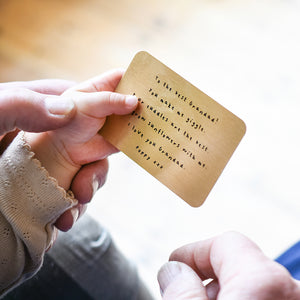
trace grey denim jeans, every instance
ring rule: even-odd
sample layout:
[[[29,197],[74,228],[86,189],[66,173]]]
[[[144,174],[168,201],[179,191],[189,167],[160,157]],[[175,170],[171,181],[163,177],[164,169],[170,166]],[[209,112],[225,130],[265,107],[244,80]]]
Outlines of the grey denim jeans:
[[[40,300],[65,299],[75,300],[80,299],[127,300],[152,300],[152,297],[139,278],[135,267],[122,255],[113,242],[109,233],[90,217],[85,214],[69,232],[60,234],[55,244],[45,255],[43,266],[35,276],[13,290],[4,297],[5,300],[16,299]]]

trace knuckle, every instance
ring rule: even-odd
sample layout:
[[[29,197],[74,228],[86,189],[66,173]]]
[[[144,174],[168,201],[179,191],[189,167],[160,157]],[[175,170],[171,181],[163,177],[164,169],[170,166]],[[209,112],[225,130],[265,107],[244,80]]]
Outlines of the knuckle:
[[[122,106],[126,103],[125,102],[126,97],[125,96],[118,93],[110,93],[109,98],[109,105],[118,106],[116,107],[121,106]]]
[[[216,236],[214,243],[215,244],[219,245],[220,244],[226,244],[231,243],[229,244],[235,243],[233,244],[238,244],[242,242],[250,242],[250,240],[242,234],[238,232],[234,231],[228,231]]]

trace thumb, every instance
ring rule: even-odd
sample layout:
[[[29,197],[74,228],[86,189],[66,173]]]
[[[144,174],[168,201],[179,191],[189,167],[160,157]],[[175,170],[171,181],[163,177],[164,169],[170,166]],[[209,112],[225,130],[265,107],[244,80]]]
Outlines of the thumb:
[[[0,121],[0,135],[11,131],[17,128],[25,131],[38,132],[56,129],[65,125],[69,121],[75,110],[75,106],[72,100],[67,97],[51,96],[42,94],[26,89],[10,89],[8,90],[0,91],[0,112],[1,116]]]
[[[181,300],[208,300],[205,288],[203,285],[202,281],[194,271],[186,264],[174,261],[172,261],[165,264],[160,270],[158,274],[158,281],[161,289],[161,293],[164,300],[174,300],[172,299]]]

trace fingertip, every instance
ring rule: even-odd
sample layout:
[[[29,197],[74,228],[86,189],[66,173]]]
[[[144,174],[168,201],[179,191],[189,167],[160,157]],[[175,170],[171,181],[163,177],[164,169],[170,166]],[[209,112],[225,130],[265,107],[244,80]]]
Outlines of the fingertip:
[[[103,112],[106,111],[106,115],[115,114],[122,114],[120,115],[126,114],[134,110],[138,103],[138,100],[136,96],[132,95],[126,95],[121,93],[115,92],[101,92],[100,94],[101,96],[99,104],[101,104],[102,107],[99,106]]]
[[[55,226],[61,231],[65,232],[71,229],[77,220],[79,215],[79,212],[78,207],[75,206],[70,209],[69,209],[62,214],[57,220],[55,223]]]
[[[175,261],[172,261],[167,263],[159,270],[157,278],[160,286],[161,293],[164,299],[187,299],[208,300],[205,288],[202,281],[194,271],[187,265],[183,263]]]
[[[90,202],[97,190],[105,183],[108,170],[108,160],[104,159],[84,166],[78,173],[73,180],[71,187],[72,192],[73,192],[75,197],[81,205]]]
[[[138,102],[138,98],[137,97],[132,95],[127,95],[129,96],[126,96],[125,100],[125,104],[128,109],[133,109],[137,106]]]
[[[174,281],[176,277],[180,275],[181,271],[182,271],[179,263],[175,261],[171,261],[163,265],[160,269],[157,276],[157,279],[159,283],[160,287],[161,294],[163,295],[168,286]]]

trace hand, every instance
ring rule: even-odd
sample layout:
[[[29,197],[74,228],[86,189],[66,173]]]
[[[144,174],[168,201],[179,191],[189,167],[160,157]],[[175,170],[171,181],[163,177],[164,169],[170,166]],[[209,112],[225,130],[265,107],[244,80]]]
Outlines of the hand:
[[[69,122],[74,112],[74,103],[68,98],[58,96],[73,85],[75,84],[71,81],[50,79],[51,80],[40,80],[24,82],[20,82],[0,83],[0,112],[1,116],[0,127],[0,141],[5,137],[7,133],[12,132],[18,129],[35,132],[39,132],[56,129],[63,126]],[[3,144],[2,143],[1,148],[3,153]]]
[[[60,96],[65,91],[76,84],[72,81],[53,79],[45,79],[47,80],[24,81],[4,83],[0,83],[0,154],[4,152],[7,147],[20,130],[32,132],[41,132],[49,130],[53,130],[65,126],[74,117],[76,109],[74,103],[71,98]],[[56,224],[58,229],[63,230],[68,230],[72,225],[74,221],[85,209],[83,203],[89,202],[95,191],[102,186],[105,181],[108,168],[108,161],[106,159],[87,166],[81,170],[74,179],[72,186],[72,190],[75,196],[79,201],[78,207],[67,211],[58,219]],[[87,181],[89,183],[93,182],[93,188],[89,189],[81,189],[81,185],[86,185]]]
[[[57,220],[56,225],[60,230],[68,230],[77,218],[98,187],[104,183],[107,170],[106,157],[118,150],[107,142],[98,133],[105,122],[106,116],[113,114],[128,114],[135,108],[138,102],[136,97],[123,95],[113,92],[123,75],[123,71],[115,70],[89,80],[71,88],[62,94],[63,97],[72,99],[76,106],[76,112],[74,118],[64,127],[53,131],[49,131],[39,134],[26,134],[26,138],[36,156],[47,170],[51,176],[57,179],[60,186],[66,189],[71,188],[79,202],[78,206],[74,207],[65,213]]]
[[[266,257],[262,252],[252,241],[240,234],[230,232],[211,239],[188,245],[178,249],[173,252],[170,257],[170,262],[164,265],[159,272],[158,277],[164,300],[176,299],[177,300],[239,300],[293,300],[300,299],[300,283],[293,279],[285,268],[277,263]],[[207,279],[213,280],[204,287],[203,281]]]
[[[52,79],[45,79],[47,80],[25,81],[4,83],[0,83],[0,112],[1,116],[0,121],[0,154],[4,152],[7,147],[20,130],[32,132],[40,132],[57,129],[67,124],[73,118],[75,111],[75,107],[74,103],[70,98],[59,96],[67,89],[72,87],[75,83],[71,81]],[[61,222],[64,222],[62,217]]]

